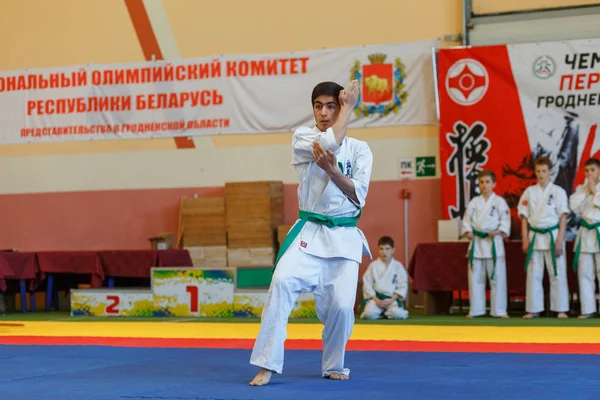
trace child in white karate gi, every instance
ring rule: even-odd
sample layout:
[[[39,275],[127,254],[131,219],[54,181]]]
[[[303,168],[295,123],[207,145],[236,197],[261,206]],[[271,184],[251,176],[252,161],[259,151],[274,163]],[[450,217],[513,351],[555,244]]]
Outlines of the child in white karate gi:
[[[378,242],[379,250],[379,258],[371,263],[363,275],[363,286],[364,308],[360,314],[360,319],[379,319],[384,317],[388,319],[408,319],[408,311],[403,307],[403,302],[406,298],[408,290],[408,275],[403,265],[393,257],[394,251],[394,242],[392,238],[388,236],[380,237]]]
[[[596,287],[596,278],[600,279],[600,189],[600,160],[591,157],[584,164],[586,182],[578,186],[576,190],[570,197],[570,209],[581,218],[579,231],[574,246],[575,255],[573,267],[577,271],[578,277],[581,312],[579,318],[590,318],[597,312]]]
[[[496,176],[494,172],[487,170],[479,174],[478,179],[481,195],[474,197],[469,203],[464,215],[462,226],[466,236],[471,241],[468,252],[469,266],[468,274],[469,278],[469,288],[470,310],[467,318],[479,317],[486,314],[486,277],[489,278],[490,289],[490,315],[495,317],[508,318],[507,309],[507,291],[506,268],[504,241],[510,234],[510,210],[506,201],[502,197],[495,194]]]
[[[569,294],[566,271],[565,242],[565,236],[567,217],[570,213],[566,191],[561,187],[550,182],[552,170],[552,161],[546,157],[540,157],[535,162],[535,173],[538,183],[527,188],[519,200],[518,212],[522,222],[522,239],[523,251],[527,254],[525,268],[527,273],[526,296],[526,309],[527,313],[523,318],[537,318],[544,309],[544,293],[543,289],[544,263],[550,280],[550,309],[557,313],[557,318],[568,318],[569,304]]]

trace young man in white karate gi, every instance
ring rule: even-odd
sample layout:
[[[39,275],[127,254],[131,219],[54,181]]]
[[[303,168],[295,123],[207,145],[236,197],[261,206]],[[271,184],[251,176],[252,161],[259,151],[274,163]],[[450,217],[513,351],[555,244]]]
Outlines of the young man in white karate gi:
[[[546,157],[540,157],[535,162],[535,173],[538,183],[527,188],[519,200],[518,212],[522,222],[522,241],[523,251],[527,254],[525,265],[527,275],[526,292],[526,308],[527,314],[522,318],[537,318],[544,309],[544,292],[543,288],[544,264],[546,265],[550,281],[550,310],[558,313],[557,318],[568,318],[569,304],[569,293],[566,273],[565,236],[567,217],[570,213],[566,191],[562,188],[550,182],[552,170],[552,161]]]
[[[507,296],[506,267],[504,241],[510,234],[510,210],[504,198],[495,194],[496,176],[494,172],[487,170],[481,172],[478,177],[478,185],[482,194],[470,200],[464,215],[462,227],[466,237],[471,241],[468,252],[469,265],[468,269],[470,309],[468,318],[478,317],[486,314],[486,276],[490,280],[490,315],[494,317],[508,318],[507,309]]]
[[[577,216],[581,218],[579,231],[574,246],[575,255],[573,268],[577,271],[578,277],[581,312],[579,318],[590,318],[597,312],[596,289],[596,277],[600,280],[600,184],[600,160],[591,157],[584,164],[586,182],[578,186],[576,190],[570,197],[570,207]]]
[[[371,255],[364,235],[356,226],[368,193],[373,158],[368,143],[346,137],[347,127],[358,99],[359,81],[352,81],[347,90],[332,82],[322,82],[313,89],[312,104],[316,127],[298,127],[292,138],[292,163],[298,174],[299,218],[286,237],[277,258],[275,270],[261,319],[261,327],[249,362],[261,368],[249,385],[258,386],[267,384],[273,373],[282,373],[287,322],[299,293],[309,291],[315,295],[317,317],[324,325],[323,334],[322,376],[337,380],[349,379],[349,369],[344,366],[345,348],[354,324],[354,312],[359,266],[364,254]]]
[[[388,236],[380,237],[378,242],[379,250],[379,258],[370,264],[363,276],[363,286],[364,308],[360,315],[360,319],[380,319],[384,317],[388,319],[408,319],[408,312],[403,306],[402,302],[406,299],[408,288],[408,275],[403,265],[393,257],[394,251],[394,242],[392,238]]]

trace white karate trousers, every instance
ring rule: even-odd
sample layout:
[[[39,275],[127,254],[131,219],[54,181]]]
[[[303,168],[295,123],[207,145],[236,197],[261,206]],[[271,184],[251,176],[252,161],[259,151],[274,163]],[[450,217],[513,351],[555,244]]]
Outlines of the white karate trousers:
[[[299,237],[287,250],[280,260],[275,270],[261,318],[261,327],[254,346],[250,361],[250,364],[282,374],[284,359],[284,344],[286,337],[286,325],[297,298],[301,292],[314,292],[317,316],[324,325],[322,336],[323,345],[322,366],[322,376],[328,376],[332,373],[349,375],[350,369],[344,368],[345,348],[354,324],[354,309],[358,279],[359,264],[355,261],[341,258],[320,258],[302,252],[298,247]]]
[[[554,276],[554,271],[551,254],[551,250],[534,250],[531,257],[529,266],[527,270],[526,289],[526,311],[530,313],[539,313],[544,311],[544,291],[543,287],[544,267],[544,260],[550,281],[550,297],[551,295],[550,307],[551,311],[558,312],[569,312],[569,292],[566,273],[566,259],[564,254],[556,258],[557,266],[557,276]]]
[[[506,264],[505,257],[497,257],[495,271],[492,258],[479,259],[475,257],[472,268],[469,264],[468,270],[469,290],[470,310],[469,314],[472,316],[480,316],[486,314],[486,282],[489,277],[490,281],[490,315],[497,317],[507,315],[507,293],[506,270]],[[494,272],[494,279],[490,278]]]
[[[596,289],[596,278],[597,276],[600,283],[600,253],[580,253],[577,270],[579,286],[579,294],[581,306],[581,314],[585,315],[597,312]]]
[[[384,316],[390,319],[396,319],[403,320],[408,318],[408,311],[403,308],[404,307],[399,307],[396,301],[394,301],[385,309],[379,308],[373,300],[369,300],[366,304],[362,313],[360,316],[361,319],[367,319],[371,320],[380,319]]]

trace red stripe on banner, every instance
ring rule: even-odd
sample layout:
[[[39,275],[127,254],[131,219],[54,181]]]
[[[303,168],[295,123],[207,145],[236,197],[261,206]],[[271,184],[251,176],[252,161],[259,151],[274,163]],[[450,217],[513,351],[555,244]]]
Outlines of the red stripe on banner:
[[[570,344],[548,343],[500,343],[401,341],[351,340],[347,346],[347,350],[354,351],[382,351],[405,352],[456,352],[479,353],[517,353],[540,354],[600,354],[600,343],[576,343]],[[153,338],[122,338],[100,337],[66,337],[14,336],[1,336],[0,345],[34,345],[79,346],[87,345],[121,347],[162,348],[206,348],[229,349],[253,349],[254,339],[225,339]],[[286,340],[285,347],[289,350],[322,350],[322,340],[311,339],[301,340]]]
[[[438,54],[438,83],[440,107],[440,162],[442,169],[443,219],[462,216],[470,199],[475,193],[477,171],[489,169],[495,172],[498,179],[495,192],[506,199],[512,210],[513,222],[513,233],[519,235],[520,224],[516,211],[518,201],[525,188],[536,181],[530,165],[530,147],[518,91],[511,66],[507,47],[503,45],[457,49],[441,49]]]
[[[127,8],[139,41],[146,60],[148,61],[152,60],[153,54],[156,60],[162,60],[164,59],[143,2],[143,0],[124,0]],[[192,138],[184,137],[177,137],[173,139],[178,149],[183,149],[196,148]]]
[[[580,161],[578,168],[576,177],[574,183],[573,190],[575,190],[577,186],[583,184],[585,181],[585,176],[584,165],[586,161],[590,158],[595,158],[600,159],[600,151],[598,151],[592,155],[592,148],[595,140],[597,129],[597,125],[593,125],[590,129],[590,131],[581,156]]]

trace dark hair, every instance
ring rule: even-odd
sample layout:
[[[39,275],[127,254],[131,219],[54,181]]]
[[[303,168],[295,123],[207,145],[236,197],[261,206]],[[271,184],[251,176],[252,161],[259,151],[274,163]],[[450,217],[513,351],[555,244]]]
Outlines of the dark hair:
[[[394,248],[394,240],[390,237],[388,236],[384,236],[380,238],[378,242],[378,246],[387,245],[388,245],[393,248]]]
[[[337,104],[339,101],[339,95],[340,91],[344,89],[343,87],[338,84],[334,82],[321,82],[314,87],[311,98],[311,105],[314,105],[315,100],[322,95],[332,96]]]
[[[548,169],[552,169],[553,167],[552,161],[547,157],[546,156],[542,156],[542,157],[537,158],[534,165],[536,166],[540,165],[544,165],[548,166]]]
[[[488,177],[490,177],[495,184],[496,180],[496,175],[493,171],[489,170],[483,170],[485,171],[481,171],[478,176],[478,179],[480,179],[487,176]]]
[[[600,168],[600,160],[599,160],[595,158],[590,158],[584,163],[584,167],[587,166],[593,165]]]

